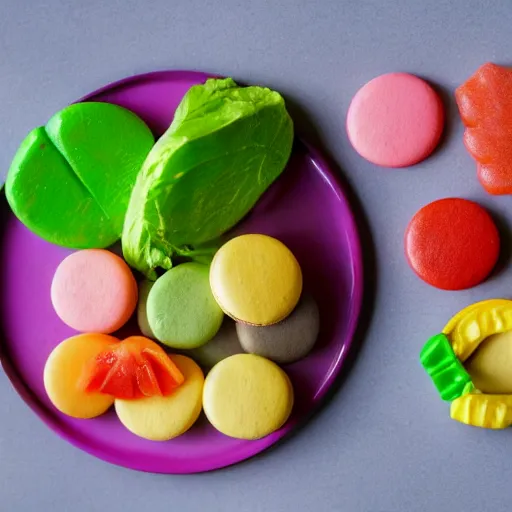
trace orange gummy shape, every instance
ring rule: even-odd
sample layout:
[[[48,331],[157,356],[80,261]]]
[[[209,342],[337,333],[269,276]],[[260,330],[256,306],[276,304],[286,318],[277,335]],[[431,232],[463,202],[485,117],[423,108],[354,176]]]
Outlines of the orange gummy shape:
[[[477,70],[466,82],[456,89],[455,95],[461,117],[466,129],[464,135],[464,142],[468,151],[477,162],[478,179],[487,192],[495,195],[512,194],[512,70],[492,63],[486,63]]]
[[[168,396],[184,382],[184,376],[161,347],[154,342],[142,336],[133,336],[108,348],[95,357],[84,370],[81,381],[81,386],[87,391],[105,393],[121,399],[134,399],[155,396]]]

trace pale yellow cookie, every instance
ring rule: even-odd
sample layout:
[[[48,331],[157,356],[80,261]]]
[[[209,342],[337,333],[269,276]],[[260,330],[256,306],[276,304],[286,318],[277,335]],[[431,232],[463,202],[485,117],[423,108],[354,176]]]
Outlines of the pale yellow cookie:
[[[120,420],[126,428],[136,435],[143,438],[156,441],[165,441],[176,437],[184,433],[191,428],[199,416],[202,408],[202,397],[204,378],[202,371],[192,359],[182,355],[169,355],[172,360],[183,374],[185,381],[168,397],[152,397],[133,400],[115,399],[115,409]]]
[[[225,313],[236,320],[255,325],[270,325],[284,319],[293,311],[299,300],[302,289],[302,275],[300,267],[295,257],[283,243],[276,239],[265,235],[249,234],[234,238],[221,247],[215,256],[210,269],[210,283],[214,297]]]
[[[253,354],[238,354],[225,359],[214,366],[206,377],[203,395],[203,407],[207,417],[214,427],[224,434],[235,438],[252,440],[261,438],[279,429],[287,420],[291,412],[293,404],[293,390],[290,380],[284,371],[274,363],[267,359]]]

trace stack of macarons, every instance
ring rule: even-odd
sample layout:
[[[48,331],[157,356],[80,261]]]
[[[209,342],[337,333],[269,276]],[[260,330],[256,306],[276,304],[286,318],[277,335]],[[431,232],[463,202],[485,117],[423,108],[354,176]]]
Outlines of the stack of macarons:
[[[64,341],[54,349],[46,364],[44,378],[48,396],[56,407],[65,414],[80,418],[90,418],[102,414],[113,404],[121,422],[134,434],[152,440],[167,440],[183,433],[191,427],[203,408],[208,419],[216,429],[229,436],[242,439],[259,439],[280,428],[289,417],[294,401],[292,385],[284,370],[277,366],[301,359],[313,348],[319,329],[319,313],[314,299],[302,289],[302,273],[296,258],[283,243],[267,235],[251,234],[232,239],[218,250],[210,266],[192,262],[177,265],[153,282],[143,281],[138,286],[130,269],[123,259],[109,251],[95,249],[75,252],[66,258],[57,269],[52,283],[51,294],[55,311],[66,324],[83,333]],[[111,335],[128,321],[135,310],[142,335],[120,340]],[[168,355],[153,339],[177,353]],[[202,368],[209,371],[205,380]]]
[[[174,349],[185,350],[208,369],[227,356],[244,352],[259,355],[280,364],[292,363],[306,356],[314,346],[319,331],[319,313],[315,300],[302,290],[302,272],[294,255],[282,242],[269,236],[258,234],[249,234],[234,238],[221,247],[216,254],[210,267],[196,263],[184,263],[168,271],[154,283],[145,280],[139,285],[138,322],[142,333]]]
[[[274,363],[290,363],[303,357],[312,349],[318,334],[319,322],[317,305],[309,295],[302,296],[303,279],[301,269],[295,257],[285,245],[276,239],[265,235],[251,234],[234,238],[223,246],[215,255],[210,270],[210,281],[212,292],[218,304],[227,315],[236,321],[236,330],[240,344],[248,354],[232,356],[215,365],[206,378],[203,405],[207,417],[218,430],[230,436],[251,439],[261,437],[279,428],[286,420],[290,413],[293,401],[293,389],[286,373]],[[224,401],[227,394],[230,401]]]
[[[122,341],[110,334],[121,328],[131,317],[137,305],[138,293],[136,280],[127,264],[118,256],[108,250],[90,249],[73,253],[63,260],[57,269],[52,282],[51,291],[52,303],[57,314],[67,325],[82,333],[62,341],[51,353],[47,360],[44,371],[44,383],[48,396],[55,407],[63,413],[76,418],[86,419],[103,415],[113,404],[120,421],[136,435],[154,440],[168,440],[185,432],[193,425],[202,410],[203,372],[191,358],[181,355],[169,355],[154,341],[142,336],[133,336]]]
[[[45,365],[44,376],[45,389],[53,405],[64,414],[81,419],[93,418],[102,415],[113,405],[119,419],[128,430],[141,437],[157,441],[165,441],[183,434],[195,423],[202,409],[202,396],[204,377],[202,370],[192,359],[181,355],[168,355],[155,343],[147,338],[134,336],[121,341],[113,336],[94,333],[87,333],[74,336],[63,341],[52,351]]]
[[[277,364],[286,364],[299,360],[311,351],[317,338],[319,327],[319,313],[315,300],[308,294],[303,292],[302,272],[297,259],[282,242],[269,236],[258,234],[249,234],[234,238],[221,247],[215,255],[210,268],[196,263],[185,263],[168,271],[154,283],[141,282],[138,312],[138,322],[142,332],[168,346],[190,356],[208,370],[203,395],[203,407],[210,422],[222,433],[236,438],[253,439],[262,437],[281,427],[290,414],[293,402],[293,389],[287,375]]]
[[[241,346],[246,352],[262,356],[281,364],[291,363],[300,359],[310,352],[317,338],[319,327],[319,315],[316,303],[311,296],[303,292],[302,272],[298,262],[290,250],[279,240],[265,235],[250,234],[235,238],[227,243],[216,253],[210,269],[210,281],[212,292],[223,311],[237,322],[236,329]]]
[[[182,189],[180,162],[170,165],[167,151],[162,152],[148,126],[131,111],[103,102],[83,102],[66,107],[26,137],[11,164],[6,183],[6,197],[17,218],[36,235],[59,246],[79,250],[66,257],[56,270],[51,287],[51,299],[57,316],[77,334],[59,343],[49,355],[44,368],[44,384],[51,403],[64,414],[85,419],[103,415],[113,404],[121,422],[136,435],[153,440],[167,440],[182,434],[193,425],[203,408],[212,425],[227,435],[245,439],[258,439],[283,426],[293,406],[293,388],[285,372],[277,365],[297,361],[310,351],[318,334],[318,310],[312,298],[302,294],[302,270],[292,253],[280,241],[264,235],[247,235],[232,239],[217,252],[210,266],[194,262],[178,264],[154,281],[138,284],[129,265],[155,279],[157,267],[167,269],[185,254],[197,255],[196,247],[233,227],[284,168],[292,142],[291,122],[280,99],[278,106],[288,125],[282,162],[273,162],[264,173],[269,178],[253,188],[248,180],[240,184],[251,197],[220,215],[212,228],[199,235],[195,232],[208,212],[196,215],[199,206],[189,200],[192,188],[198,202],[209,195],[218,181],[213,175],[206,179],[201,172],[189,174]],[[139,179],[144,183],[146,166],[151,169],[157,159],[168,181],[156,180],[155,195],[170,187],[175,191],[172,201],[165,192],[154,204],[174,204],[167,212],[153,212],[153,198],[137,196]],[[166,239],[161,241],[160,227],[145,240],[123,236],[123,259],[107,249],[128,230],[132,213],[137,219],[137,226],[150,226],[156,218],[174,221]],[[136,311],[142,335],[126,337],[120,332]],[[222,154],[237,141],[212,138]],[[188,214],[175,221],[171,213],[180,210],[183,201],[187,203]],[[131,257],[131,245],[136,254],[144,252],[143,262]],[[229,171],[223,178],[246,179]],[[183,238],[174,236],[176,227]],[[206,380],[202,369],[209,370]]]

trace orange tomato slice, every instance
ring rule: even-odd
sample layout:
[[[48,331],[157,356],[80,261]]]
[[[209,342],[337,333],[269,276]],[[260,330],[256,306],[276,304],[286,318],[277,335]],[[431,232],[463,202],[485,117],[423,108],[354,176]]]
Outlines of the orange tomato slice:
[[[81,378],[81,388],[88,392],[99,392],[110,395],[120,399],[133,399],[156,396],[168,396],[184,382],[184,376],[161,347],[149,339],[141,336],[133,336],[107,348],[95,357],[86,367]]]

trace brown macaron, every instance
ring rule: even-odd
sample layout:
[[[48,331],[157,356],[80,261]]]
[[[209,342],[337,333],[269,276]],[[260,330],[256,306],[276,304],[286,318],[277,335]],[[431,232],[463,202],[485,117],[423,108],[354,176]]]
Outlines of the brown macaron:
[[[246,352],[262,356],[281,364],[292,363],[306,356],[312,349],[316,341],[319,330],[319,312],[317,304],[311,295],[304,294],[293,312],[286,318],[280,322],[269,326],[255,326],[237,322],[236,328],[241,346]]]

